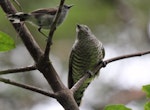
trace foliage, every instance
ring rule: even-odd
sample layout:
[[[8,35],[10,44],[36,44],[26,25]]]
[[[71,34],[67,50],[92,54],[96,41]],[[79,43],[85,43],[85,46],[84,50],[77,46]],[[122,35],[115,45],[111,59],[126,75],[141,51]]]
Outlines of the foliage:
[[[144,110],[150,110],[150,102],[147,102],[144,106]]]
[[[147,97],[150,98],[150,85],[147,85],[143,86],[142,90],[145,92],[146,92]]]
[[[13,39],[8,35],[3,32],[0,31],[0,51],[8,51],[14,48],[15,48],[15,44]]]
[[[117,104],[119,105],[109,105],[104,108],[104,110],[130,110],[132,109],[128,108],[121,104]]]

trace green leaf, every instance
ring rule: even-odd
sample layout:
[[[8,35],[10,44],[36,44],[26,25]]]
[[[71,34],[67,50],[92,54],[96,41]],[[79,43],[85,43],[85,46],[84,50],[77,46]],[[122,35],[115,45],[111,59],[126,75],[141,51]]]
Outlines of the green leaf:
[[[150,110],[150,102],[147,102],[144,106],[144,110]]]
[[[104,108],[104,110],[130,110],[132,109],[128,108],[121,104],[118,104],[114,105],[109,105]]]
[[[13,39],[8,35],[3,32],[0,31],[0,51],[7,51],[12,49],[15,48],[15,44]]]
[[[142,89],[146,94],[147,97],[150,98],[150,85],[146,85],[142,87]]]

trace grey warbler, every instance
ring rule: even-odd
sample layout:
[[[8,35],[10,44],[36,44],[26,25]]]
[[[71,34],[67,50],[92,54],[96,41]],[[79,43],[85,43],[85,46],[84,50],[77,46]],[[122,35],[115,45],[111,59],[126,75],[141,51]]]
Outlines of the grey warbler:
[[[43,29],[50,29],[54,20],[55,17],[58,10],[58,6],[57,8],[44,8],[35,10],[29,13],[19,12],[14,14],[10,14],[8,15],[8,19],[13,23],[18,23],[26,21],[34,25],[38,26],[38,31],[45,36],[45,34],[40,30]],[[63,5],[61,13],[57,23],[56,26],[59,26],[65,19],[67,15],[69,10],[73,5]]]

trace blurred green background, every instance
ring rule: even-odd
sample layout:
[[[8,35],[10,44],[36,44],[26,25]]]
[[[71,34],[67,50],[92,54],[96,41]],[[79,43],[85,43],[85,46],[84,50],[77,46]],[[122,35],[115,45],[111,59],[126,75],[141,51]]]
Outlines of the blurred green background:
[[[70,52],[76,36],[76,24],[85,24],[89,26],[93,32],[103,44],[105,48],[106,54],[105,60],[106,59],[121,55],[143,51],[150,49],[150,21],[149,17],[150,13],[149,0],[82,0],[66,0],[66,4],[73,4],[75,5],[70,11],[67,18],[63,24],[59,26],[54,35],[51,56],[52,62],[56,68],[57,71],[65,84],[67,86],[67,81],[68,61]],[[140,91],[142,86],[142,85],[150,83],[149,77],[150,71],[149,67],[150,63],[149,55],[128,59],[112,63],[105,68],[101,70],[101,75],[93,81],[91,85],[88,88],[83,99],[83,102],[80,109],[87,110],[100,110],[107,104],[118,103],[122,103],[127,105],[135,110],[142,110],[143,104],[146,100],[144,93]],[[0,110],[42,110],[40,109],[49,110],[53,109],[60,110],[60,106],[55,100],[36,93],[35,93],[12,86],[0,83]],[[17,46],[14,50],[4,53],[0,53],[0,70],[11,68],[21,67],[29,65],[34,63],[31,57],[24,46],[22,42],[13,28],[2,9],[0,7],[0,30],[12,36],[15,41]],[[2,77],[9,78],[13,80],[37,86],[49,90],[50,88],[46,81],[41,74],[37,71],[32,71],[34,72],[29,72],[12,75],[6,75]],[[36,9],[41,8],[55,7],[55,6],[59,5],[59,0],[29,0],[31,1],[23,0],[17,0],[21,5],[24,12],[29,12]],[[28,23],[26,23],[27,26],[40,46],[44,50],[46,43],[45,38],[37,31],[37,27],[35,27]],[[50,31],[43,30],[46,34]],[[16,7],[18,9],[15,3],[12,0],[12,2]]]

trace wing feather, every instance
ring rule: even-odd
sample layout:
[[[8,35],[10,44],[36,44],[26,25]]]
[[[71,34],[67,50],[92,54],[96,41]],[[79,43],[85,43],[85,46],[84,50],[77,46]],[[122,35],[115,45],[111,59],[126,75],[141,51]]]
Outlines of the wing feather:
[[[69,68],[68,81],[68,88],[70,89],[74,84],[72,76],[72,67],[74,55],[73,54],[73,50],[72,50],[70,55],[69,62]]]

